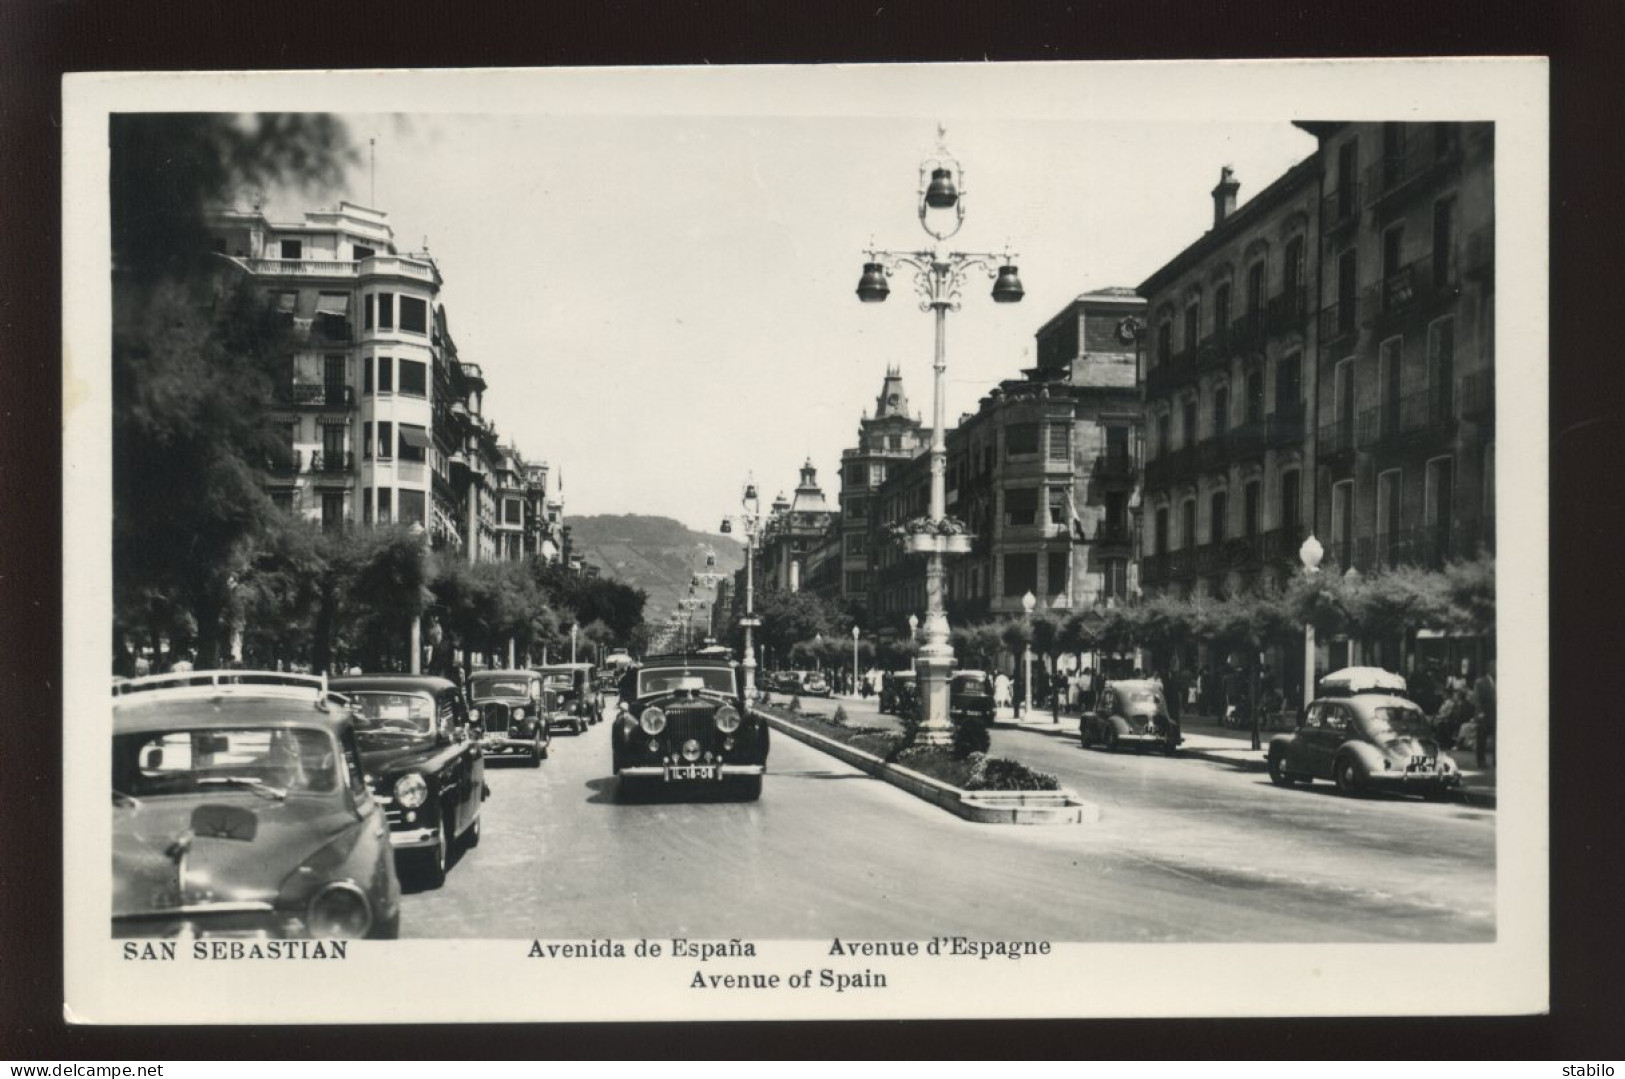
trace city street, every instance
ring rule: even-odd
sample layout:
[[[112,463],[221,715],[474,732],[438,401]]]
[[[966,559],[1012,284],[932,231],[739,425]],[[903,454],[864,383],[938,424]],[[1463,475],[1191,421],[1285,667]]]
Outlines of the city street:
[[[947,933],[993,938],[1012,933],[1058,941],[1488,941],[1495,937],[1495,815],[1457,805],[1382,798],[1346,800],[1324,783],[1308,790],[1276,790],[1264,775],[1195,759],[1105,754],[1044,733],[996,729],[992,749],[1051,772],[1103,809],[1099,824],[1047,828],[968,824],[781,734],[774,739],[764,794],[758,804],[688,798],[621,805],[610,769],[607,722],[578,737],[556,737],[552,757],[538,772],[500,761],[490,766],[482,845],[465,853],[440,890],[409,893],[403,903],[402,936],[566,939],[651,936],[766,939],[827,937],[911,938]],[[843,701],[855,721],[872,706]]]

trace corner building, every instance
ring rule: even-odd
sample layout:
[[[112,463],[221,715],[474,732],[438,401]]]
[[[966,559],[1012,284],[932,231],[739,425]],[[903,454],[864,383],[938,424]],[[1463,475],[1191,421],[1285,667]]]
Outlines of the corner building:
[[[860,420],[857,445],[842,451],[839,494],[841,559],[840,598],[850,605],[868,607],[872,581],[870,517],[875,495],[888,478],[889,473],[929,450],[929,431],[923,428],[918,416],[910,414],[907,393],[898,367],[888,367],[872,416],[866,412]]]

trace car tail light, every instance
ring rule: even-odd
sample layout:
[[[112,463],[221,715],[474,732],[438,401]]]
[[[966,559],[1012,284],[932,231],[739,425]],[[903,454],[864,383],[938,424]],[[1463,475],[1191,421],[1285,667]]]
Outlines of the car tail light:
[[[357,938],[365,936],[372,924],[371,906],[364,892],[348,880],[326,884],[311,900],[307,909],[307,926],[311,935],[318,938]]]
[[[657,707],[651,706],[643,711],[639,721],[644,732],[651,735],[658,735],[666,728],[666,717],[663,711]]]

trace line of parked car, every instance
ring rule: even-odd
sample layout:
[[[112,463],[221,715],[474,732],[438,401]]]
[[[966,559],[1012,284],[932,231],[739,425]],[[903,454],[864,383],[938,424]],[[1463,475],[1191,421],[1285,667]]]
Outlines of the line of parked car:
[[[230,670],[175,673],[115,682],[113,709],[113,936],[394,938],[399,932],[401,878],[433,888],[442,885],[458,851],[480,844],[482,806],[491,793],[485,766],[488,756],[517,756],[533,768],[549,757],[555,732],[582,733],[601,718],[603,695],[591,664],[564,664],[534,669],[475,671],[464,688],[439,677],[391,674],[324,677],[290,673]]]
[[[821,697],[826,698],[831,696],[832,690],[829,680],[822,672],[814,670],[786,670],[766,673],[761,680],[761,688],[768,692],[776,692],[799,696]]]

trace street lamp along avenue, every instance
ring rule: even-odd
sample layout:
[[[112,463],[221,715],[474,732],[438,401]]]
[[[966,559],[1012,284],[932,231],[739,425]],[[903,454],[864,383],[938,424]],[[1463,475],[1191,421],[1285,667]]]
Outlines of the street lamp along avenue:
[[[747,700],[754,701],[756,694],[755,675],[757,664],[754,654],[752,630],[761,623],[754,615],[753,558],[760,530],[761,517],[759,500],[756,486],[752,480],[748,480],[741,501],[741,513],[723,518],[720,529],[723,534],[732,534],[734,519],[738,520],[745,535],[745,569],[746,573],[745,614],[737,621],[744,631],[744,654],[742,660],[744,691]]]
[[[920,310],[934,312],[935,330],[932,435],[930,449],[930,515],[934,525],[945,518],[945,332],[947,311],[960,309],[960,292],[971,269],[980,269],[993,279],[992,298],[997,303],[1019,302],[1024,293],[1011,251],[1000,254],[948,251],[944,244],[962,227],[966,212],[963,168],[945,147],[945,130],[939,125],[937,150],[921,163],[918,214],[921,226],[934,242],[930,249],[898,252],[869,248],[856,294],[865,303],[883,302],[890,295],[887,279],[901,266],[913,271]],[[946,745],[952,742],[949,705],[949,677],[954,658],[944,604],[946,537],[940,536],[927,554],[925,640],[916,662],[922,707],[917,739],[922,744]]]

